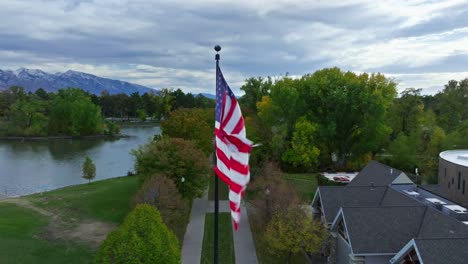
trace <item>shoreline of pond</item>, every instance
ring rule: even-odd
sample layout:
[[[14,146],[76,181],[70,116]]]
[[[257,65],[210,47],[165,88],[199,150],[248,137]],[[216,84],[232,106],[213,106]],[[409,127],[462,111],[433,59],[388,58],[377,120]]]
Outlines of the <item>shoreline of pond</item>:
[[[74,139],[115,139],[130,138],[133,136],[123,134],[121,135],[100,135],[78,136],[14,136],[0,137],[0,140],[11,141],[46,141],[53,140]]]

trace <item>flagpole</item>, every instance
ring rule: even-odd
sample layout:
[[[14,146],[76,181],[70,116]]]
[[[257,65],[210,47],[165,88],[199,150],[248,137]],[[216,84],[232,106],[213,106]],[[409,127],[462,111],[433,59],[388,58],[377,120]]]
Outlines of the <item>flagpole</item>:
[[[215,199],[214,206],[214,264],[218,264],[218,219],[219,207],[218,186],[218,177],[215,172],[214,191],[214,201]],[[221,50],[221,46],[217,45],[213,49],[217,52],[215,56],[216,64],[216,83],[217,81],[219,64],[220,56],[219,51]],[[215,157],[215,161],[216,163],[216,159]]]

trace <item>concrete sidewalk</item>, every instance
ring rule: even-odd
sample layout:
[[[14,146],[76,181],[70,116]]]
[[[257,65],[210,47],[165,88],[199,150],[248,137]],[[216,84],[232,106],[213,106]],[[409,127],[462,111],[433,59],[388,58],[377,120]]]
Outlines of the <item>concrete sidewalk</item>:
[[[248,219],[247,209],[243,204],[241,207],[241,219],[240,219],[238,231],[233,230],[233,234],[235,254],[236,263],[242,263],[257,264],[258,262],[254,243]]]
[[[184,238],[184,242],[182,248],[182,253],[181,255],[183,264],[200,264],[202,249],[204,232],[205,218],[208,202],[208,195],[206,192],[203,197],[199,199],[194,199],[191,212],[189,224],[187,226],[186,232]]]
[[[214,213],[214,201],[208,201],[206,193],[203,198],[194,200],[191,212],[190,219],[184,238],[184,242],[182,248],[182,264],[196,264],[200,263],[202,250],[204,231],[205,219],[206,213]],[[242,214],[238,232],[233,230],[233,238],[236,263],[243,263],[256,264],[258,263],[254,244],[250,227],[246,208],[242,205],[241,210]],[[229,201],[227,200],[221,200],[219,203],[219,212],[222,213],[230,212]]]

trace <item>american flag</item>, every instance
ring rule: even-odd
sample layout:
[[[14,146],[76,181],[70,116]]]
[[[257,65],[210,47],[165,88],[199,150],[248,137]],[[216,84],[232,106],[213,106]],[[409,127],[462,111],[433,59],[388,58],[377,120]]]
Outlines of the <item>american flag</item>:
[[[249,158],[252,147],[252,142],[246,138],[246,132],[241,110],[235,96],[228,85],[223,76],[219,65],[216,70],[216,103],[215,126],[217,163],[214,169],[219,178],[223,180],[230,188],[229,195],[231,214],[233,219],[235,231],[237,230],[240,217],[241,198],[243,197],[246,187],[250,180],[249,165]]]

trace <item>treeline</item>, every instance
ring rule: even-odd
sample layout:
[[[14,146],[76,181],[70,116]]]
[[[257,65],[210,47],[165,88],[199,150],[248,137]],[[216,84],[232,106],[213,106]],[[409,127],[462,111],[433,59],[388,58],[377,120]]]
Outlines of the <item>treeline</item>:
[[[78,136],[104,134],[108,129],[103,122],[100,108],[92,102],[89,95],[80,89],[71,88],[60,90],[56,93],[47,93],[42,89],[37,90],[36,93],[25,93],[23,88],[14,86],[7,90],[0,92],[0,136],[32,136],[65,135]]]
[[[99,96],[91,95],[93,102],[100,106],[105,117],[117,117],[123,119],[138,118],[143,120],[147,117],[153,119],[159,120],[168,116],[171,111],[180,108],[213,108],[215,104],[214,100],[207,98],[200,94],[196,96],[190,93],[185,94],[182,90],[162,89],[157,92],[140,94],[136,92],[130,95],[131,96],[122,93],[120,94],[111,95],[105,91]]]
[[[274,81],[270,78],[249,78],[241,88],[246,94],[239,100],[246,116],[247,134],[255,142],[261,143],[262,147],[254,148],[252,158],[253,167],[269,160],[277,161],[285,171],[342,170],[358,170],[371,159],[379,159],[396,167],[408,171],[413,171],[417,167],[427,182],[435,182],[439,152],[448,149],[468,147],[468,78],[459,82],[451,81],[446,85],[444,90],[434,96],[422,96],[419,89],[407,89],[398,96],[395,82],[380,74],[356,74],[352,72],[344,72],[337,68],[328,68],[294,79],[287,77]]]
[[[77,88],[69,88],[49,93],[40,87],[35,93],[26,93],[22,87],[14,86],[6,90],[0,92],[0,136],[33,136],[66,135],[79,136],[107,134],[111,135],[119,133],[118,126],[111,122],[104,122],[106,117],[118,118],[122,120],[128,120],[137,118],[143,121],[150,119],[158,121],[168,117],[171,111],[180,108],[214,108],[214,101],[201,95],[195,96],[189,93],[185,94],[180,90],[164,89],[156,93],[140,95],[136,93],[130,95],[122,94],[111,95],[107,92],[103,92],[99,97]]]

